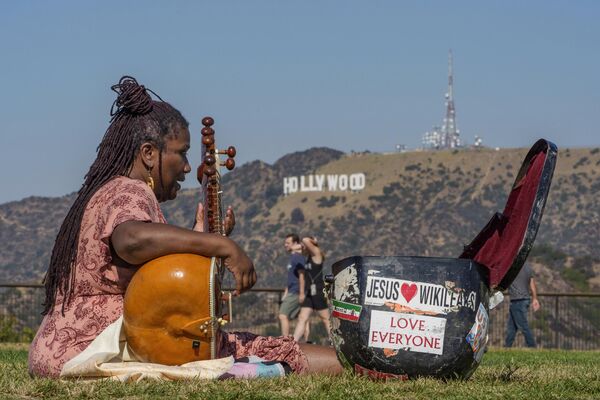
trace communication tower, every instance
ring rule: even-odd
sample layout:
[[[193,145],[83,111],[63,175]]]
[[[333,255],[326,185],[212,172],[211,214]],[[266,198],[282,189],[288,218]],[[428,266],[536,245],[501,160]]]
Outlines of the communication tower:
[[[453,61],[452,52],[450,49],[448,59],[448,90],[445,97],[446,114],[441,127],[433,127],[433,131],[425,133],[422,140],[423,146],[428,148],[443,149],[461,147],[461,143],[458,129],[456,123],[456,116],[453,93]]]

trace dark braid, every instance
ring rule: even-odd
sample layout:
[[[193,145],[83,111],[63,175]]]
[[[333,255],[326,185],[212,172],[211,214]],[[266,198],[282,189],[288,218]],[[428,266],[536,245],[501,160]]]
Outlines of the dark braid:
[[[63,295],[62,312],[64,316],[65,306],[69,304],[75,283],[75,263],[78,252],[78,242],[81,222],[86,207],[90,199],[99,188],[115,176],[128,175],[141,145],[146,142],[154,143],[159,150],[159,168],[160,184],[163,191],[161,157],[166,137],[175,134],[177,127],[188,128],[188,123],[180,112],[164,101],[155,93],[141,85],[133,77],[125,76],[111,88],[118,96],[111,108],[111,122],[97,150],[97,157],[84,178],[84,182],[75,201],[62,224],[55,242],[48,270],[44,279],[46,294],[43,315],[53,311],[58,294]],[[154,94],[160,101],[153,100],[148,92]]]

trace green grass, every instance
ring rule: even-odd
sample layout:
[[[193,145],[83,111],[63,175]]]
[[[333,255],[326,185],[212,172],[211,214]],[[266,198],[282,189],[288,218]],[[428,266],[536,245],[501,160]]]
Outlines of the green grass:
[[[292,376],[280,379],[172,382],[144,382],[133,384],[125,384],[114,382],[102,382],[86,383],[73,381],[65,382],[47,379],[31,379],[27,372],[27,347],[23,345],[0,345],[0,398],[5,399],[65,399],[152,399],[157,398],[180,399],[237,399],[241,398],[268,399],[405,399],[585,399],[600,398],[600,352],[586,352],[538,350],[509,350],[491,349],[485,356],[482,364],[470,380],[445,382],[433,379],[420,379],[404,382],[376,382],[347,373],[340,377],[314,376]]]

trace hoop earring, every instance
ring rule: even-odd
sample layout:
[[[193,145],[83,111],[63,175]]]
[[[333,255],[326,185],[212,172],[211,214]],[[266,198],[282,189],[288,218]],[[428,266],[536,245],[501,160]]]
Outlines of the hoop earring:
[[[151,175],[150,172],[152,170],[148,169],[148,176],[146,182],[148,186],[149,186],[151,190],[154,190],[155,186],[154,180]]]

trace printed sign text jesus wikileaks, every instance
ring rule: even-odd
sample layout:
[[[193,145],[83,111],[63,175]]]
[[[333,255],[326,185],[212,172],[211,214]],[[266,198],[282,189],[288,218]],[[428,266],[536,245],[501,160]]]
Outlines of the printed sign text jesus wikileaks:
[[[398,279],[373,276],[367,277],[367,285],[365,299],[365,305],[382,305],[389,302],[406,306],[418,310],[426,311],[441,314],[445,314],[452,311],[456,311],[461,307],[468,307],[475,312],[476,300],[476,293],[472,291],[470,292],[455,288],[450,288],[440,285],[422,282],[407,281]]]

